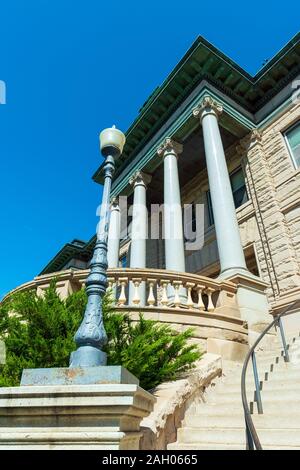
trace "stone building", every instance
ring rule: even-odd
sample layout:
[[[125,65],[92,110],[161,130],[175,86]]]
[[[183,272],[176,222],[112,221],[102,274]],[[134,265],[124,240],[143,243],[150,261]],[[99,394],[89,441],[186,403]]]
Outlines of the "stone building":
[[[135,315],[142,310],[147,317],[172,324],[179,329],[192,325],[195,329],[195,339],[209,352],[216,352],[227,358],[241,359],[256,334],[271,320],[270,314],[276,314],[300,297],[300,94],[300,38],[299,33],[252,77],[248,73],[202,37],[198,38],[166,79],[153,93],[142,107],[136,119],[127,131],[124,152],[117,162],[113,185],[109,248],[109,283],[116,286],[117,308]],[[60,274],[58,288],[64,296],[84,283],[95,240],[94,236],[87,242],[74,240],[63,247],[34,280],[16,289],[26,289],[34,286],[41,290],[47,286],[52,276]],[[181,209],[154,219],[167,232],[173,226],[170,237],[155,239],[139,235],[146,230],[151,204],[164,204],[172,207],[193,205],[191,225],[204,225],[202,246],[198,249],[192,249],[185,238]],[[133,204],[130,234],[122,236],[118,196],[127,196],[128,205]],[[92,175],[95,182],[102,185],[102,166]],[[200,223],[195,211],[196,204],[200,205]]]

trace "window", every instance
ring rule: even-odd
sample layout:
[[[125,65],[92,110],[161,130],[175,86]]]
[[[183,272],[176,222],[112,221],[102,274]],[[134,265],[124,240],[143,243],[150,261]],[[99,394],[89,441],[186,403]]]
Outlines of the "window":
[[[296,168],[300,168],[300,123],[295,124],[292,128],[285,132],[285,137],[290,154],[294,164]]]
[[[230,175],[230,179],[235,207],[236,209],[248,201],[248,196],[245,184],[245,180],[243,171],[241,167],[234,171]],[[212,205],[210,191],[207,191],[206,195],[207,203],[208,222],[210,226],[214,224],[214,221]]]
[[[210,191],[207,191],[206,193],[207,205],[208,223],[209,227],[210,226],[214,224],[214,220],[212,206]]]
[[[236,208],[240,207],[242,205],[248,201],[248,197],[245,182],[244,174],[242,168],[238,168],[238,169],[231,173],[230,175],[230,179],[235,207]]]
[[[127,267],[127,256],[126,254],[122,256],[119,261],[120,267],[125,268]]]

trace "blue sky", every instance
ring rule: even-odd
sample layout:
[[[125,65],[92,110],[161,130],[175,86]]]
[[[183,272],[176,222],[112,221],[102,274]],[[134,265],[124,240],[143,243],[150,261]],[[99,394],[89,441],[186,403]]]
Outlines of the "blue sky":
[[[299,30],[298,2],[290,0],[288,8],[281,8],[271,1],[232,2],[162,1],[143,2],[139,1],[61,0],[2,0],[0,10],[0,79],[5,81],[7,88],[7,104],[0,106],[0,146],[1,170],[0,203],[1,212],[0,297],[15,286],[32,279],[64,244],[74,238],[88,240],[96,230],[96,208],[101,198],[101,188],[90,179],[101,161],[98,145],[98,134],[101,129],[115,124],[125,131],[136,116],[139,109],[156,86],[160,84],[180,59],[198,35],[202,35],[253,75],[267,58],[271,58]]]

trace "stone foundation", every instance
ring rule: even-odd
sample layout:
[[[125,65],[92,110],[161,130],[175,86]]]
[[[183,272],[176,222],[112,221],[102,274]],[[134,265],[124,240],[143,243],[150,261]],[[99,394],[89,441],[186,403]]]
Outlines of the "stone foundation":
[[[134,384],[102,384],[100,385],[28,386],[0,388],[0,450],[51,450],[138,450],[141,435],[140,426],[141,420],[151,412],[155,401],[155,397]]]

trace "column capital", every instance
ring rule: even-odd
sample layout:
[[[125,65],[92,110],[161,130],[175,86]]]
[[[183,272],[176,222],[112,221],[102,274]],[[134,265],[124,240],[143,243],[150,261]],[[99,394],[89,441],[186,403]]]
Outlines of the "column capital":
[[[169,137],[167,137],[157,149],[157,153],[159,156],[163,156],[163,157],[169,153],[175,154],[177,156],[182,153],[183,149],[183,145],[177,142]]]
[[[243,138],[240,141],[236,148],[236,149],[239,155],[244,154],[255,145],[261,145],[262,143],[262,134],[260,130],[258,129],[252,129],[249,134],[248,134]]]
[[[152,176],[139,170],[135,172],[129,180],[129,184],[134,187],[137,185],[142,185],[146,187],[150,182],[152,178]]]
[[[201,121],[204,116],[205,115],[212,114],[216,116],[217,117],[223,112],[223,108],[222,105],[215,101],[211,96],[207,95],[205,96],[204,96],[200,103],[193,109],[193,116],[197,118],[200,118]]]
[[[114,196],[111,200],[111,210],[118,209],[119,209],[119,197]]]

